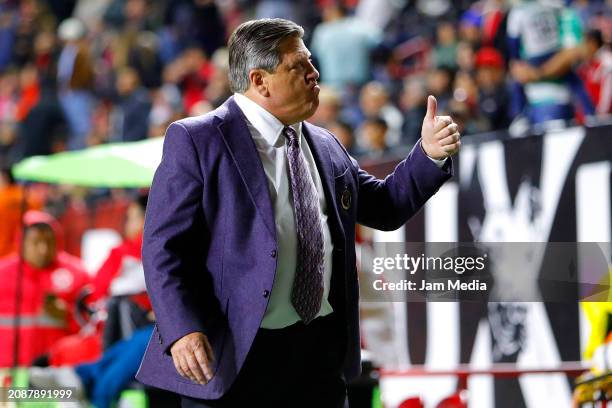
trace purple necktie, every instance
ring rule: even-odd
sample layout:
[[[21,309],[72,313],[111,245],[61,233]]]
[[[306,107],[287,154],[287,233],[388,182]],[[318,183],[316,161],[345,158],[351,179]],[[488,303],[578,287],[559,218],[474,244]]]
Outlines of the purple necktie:
[[[296,311],[306,325],[310,323],[317,315],[320,309],[323,295],[324,246],[323,239],[323,233],[319,211],[319,200],[314,182],[299,144],[299,137],[292,127],[284,127],[283,134],[288,138],[287,155],[289,166],[289,176],[294,208],[294,213],[297,237],[297,265],[294,283],[292,288],[291,301]]]

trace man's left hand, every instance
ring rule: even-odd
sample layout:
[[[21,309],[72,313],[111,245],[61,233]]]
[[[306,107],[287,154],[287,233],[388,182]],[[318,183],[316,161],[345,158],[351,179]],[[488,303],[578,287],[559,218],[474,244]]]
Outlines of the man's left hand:
[[[458,152],[461,144],[460,135],[457,124],[455,124],[450,116],[436,116],[437,108],[437,99],[433,96],[428,96],[427,112],[423,121],[421,145],[424,151],[430,158],[437,160],[442,160]]]

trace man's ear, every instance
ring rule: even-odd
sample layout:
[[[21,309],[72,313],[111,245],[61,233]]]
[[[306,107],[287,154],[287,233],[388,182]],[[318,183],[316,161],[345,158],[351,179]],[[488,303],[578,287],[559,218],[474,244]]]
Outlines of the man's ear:
[[[262,96],[267,97],[269,96],[268,82],[267,77],[269,75],[265,70],[259,69],[254,69],[249,72],[250,87],[256,92]]]

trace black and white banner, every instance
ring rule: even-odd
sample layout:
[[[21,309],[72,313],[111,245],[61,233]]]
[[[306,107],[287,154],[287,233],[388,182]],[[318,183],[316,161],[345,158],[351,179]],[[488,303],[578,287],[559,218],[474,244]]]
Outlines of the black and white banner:
[[[543,135],[516,139],[470,141],[467,136],[455,168],[455,176],[427,204],[425,209],[400,230],[389,233],[373,232],[373,240],[387,242],[602,242],[605,259],[610,263],[611,211],[612,125],[593,128],[577,127]],[[389,368],[408,368],[412,364],[423,364],[432,369],[449,369],[458,364],[469,364],[475,368],[485,368],[497,362],[512,362],[523,368],[553,367],[564,361],[579,361],[589,328],[577,303],[466,303],[438,302],[416,303],[401,302],[373,303],[363,302],[363,333],[366,347],[372,350],[378,362]],[[468,383],[470,408],[571,407],[572,380],[562,374],[526,375],[516,379],[496,379],[486,376],[472,377]],[[382,380],[383,396],[387,405],[393,407],[410,395],[424,397],[428,408],[455,391],[457,379],[452,377],[392,378]],[[512,279],[539,279],[539,269],[515,268]],[[381,177],[389,170],[389,164],[367,169]],[[555,261],[542,256],[541,265]]]

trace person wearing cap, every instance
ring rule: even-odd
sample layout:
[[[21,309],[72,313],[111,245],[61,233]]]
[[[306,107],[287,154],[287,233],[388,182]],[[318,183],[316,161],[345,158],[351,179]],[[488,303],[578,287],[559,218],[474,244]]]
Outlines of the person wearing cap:
[[[91,281],[79,259],[63,251],[62,231],[58,222],[48,214],[40,211],[30,210],[24,216],[23,249],[23,259],[18,252],[0,260],[0,345],[0,367],[9,367],[13,365],[30,365],[35,358],[48,352],[53,344],[64,336],[78,332],[79,326],[74,317],[75,305],[79,292]],[[18,339],[18,356],[14,362],[14,341]]]
[[[478,85],[479,91],[478,103],[480,112],[487,118],[490,130],[496,130],[507,129],[510,124],[509,107],[509,96],[505,81],[505,65],[503,57],[499,51],[491,47],[483,47],[476,53],[476,80]]]

